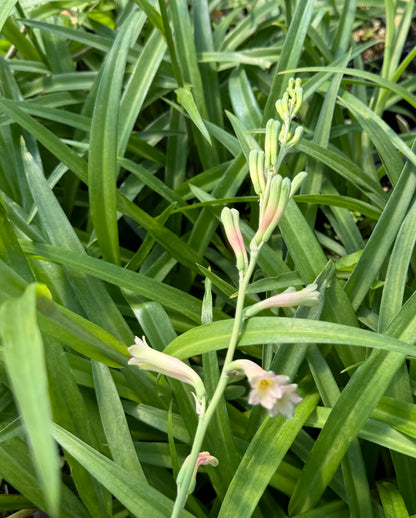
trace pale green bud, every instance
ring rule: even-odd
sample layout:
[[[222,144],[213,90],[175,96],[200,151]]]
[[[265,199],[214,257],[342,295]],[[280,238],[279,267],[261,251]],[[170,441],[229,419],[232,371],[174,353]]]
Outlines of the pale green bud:
[[[276,164],[277,160],[277,145],[278,135],[280,127],[280,123],[277,121],[270,118],[266,125],[265,150],[265,169],[268,170],[271,166]]]
[[[293,110],[293,114],[296,115],[299,111],[303,101],[303,90],[301,86],[300,86],[296,88],[295,93],[295,105]]]
[[[289,198],[292,198],[297,191],[305,180],[307,176],[307,172],[303,171],[302,171],[295,176],[291,182],[291,188]]]
[[[289,114],[289,108],[287,103],[287,99],[282,99],[276,100],[275,106],[276,110],[278,113],[280,117],[284,122],[289,120],[290,115]]]
[[[262,195],[265,189],[264,163],[265,157],[264,152],[259,150],[252,150],[249,155],[249,168],[251,180],[255,191],[257,195]]]
[[[295,131],[294,135],[289,140],[289,135],[287,141],[289,146],[292,147],[297,145],[300,141],[303,135],[304,131],[304,130],[302,126],[298,126]]]
[[[288,142],[292,137],[292,133],[288,131],[286,125],[283,125],[279,134],[279,141],[281,146],[283,146],[288,143]]]

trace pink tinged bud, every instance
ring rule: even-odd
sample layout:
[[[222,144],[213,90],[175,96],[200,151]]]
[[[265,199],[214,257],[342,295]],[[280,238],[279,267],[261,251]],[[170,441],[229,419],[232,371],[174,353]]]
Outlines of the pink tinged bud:
[[[210,454],[210,453],[206,451],[204,452],[199,452],[194,472],[196,473],[200,465],[210,465],[215,467],[217,466],[219,462],[217,458],[211,455]]]
[[[221,213],[221,220],[222,220],[227,238],[235,254],[237,267],[239,271],[245,272],[248,266],[248,258],[239,224],[239,212],[235,209],[230,209],[226,206]]]
[[[211,455],[206,451],[199,453],[193,470],[191,482],[188,491],[188,495],[194,491],[196,483],[196,477],[199,466],[204,465],[210,465],[216,467],[219,462],[217,458]],[[188,455],[185,460],[178,474],[176,482],[178,487],[182,485],[185,473],[190,467],[190,455]]]
[[[197,412],[203,412],[205,403],[205,388],[201,379],[197,373],[190,367],[180,360],[164,353],[153,349],[146,343],[145,337],[141,338],[135,337],[135,344],[128,348],[128,350],[132,357],[129,359],[128,364],[137,366],[144,370],[150,370],[173,378],[193,386],[195,390],[196,394],[195,398],[197,403],[196,408]]]
[[[256,405],[260,404],[269,411],[269,415],[273,417],[280,413],[287,418],[292,418],[294,414],[294,405],[300,403],[303,399],[295,392],[297,389],[297,384],[288,384],[290,377],[283,375],[277,375],[272,371],[266,371],[255,363],[249,360],[235,360],[228,365],[231,372],[236,370],[244,371],[250,385],[251,389],[248,400],[249,404]]]
[[[271,179],[269,195],[264,204],[265,208],[260,220],[259,228],[254,236],[253,240],[256,245],[266,242],[270,237],[283,215],[285,209],[289,200],[291,182],[288,178],[282,179],[281,175],[276,175]]]
[[[292,287],[287,289],[285,292],[268,298],[248,307],[245,311],[245,319],[255,315],[262,310],[279,307],[287,307],[303,305],[306,306],[312,306],[319,302],[319,293],[317,290],[317,284],[313,283],[305,287],[304,289],[297,291]]]

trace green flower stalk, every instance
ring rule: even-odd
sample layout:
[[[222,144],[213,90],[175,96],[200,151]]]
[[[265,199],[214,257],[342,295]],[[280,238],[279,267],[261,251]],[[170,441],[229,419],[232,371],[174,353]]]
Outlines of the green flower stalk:
[[[297,384],[289,384],[289,378],[284,375],[278,375],[271,371],[266,371],[250,360],[241,360],[233,361],[234,353],[243,332],[243,321],[263,309],[273,307],[315,303],[319,295],[314,284],[296,293],[293,288],[244,309],[245,296],[263,244],[268,241],[283,215],[289,201],[306,178],[306,172],[300,172],[292,181],[277,174],[286,155],[301,139],[304,130],[300,126],[292,133],[291,122],[298,112],[302,102],[301,80],[290,79],[288,88],[282,99],[275,104],[283,123],[270,119],[266,124],[265,151],[252,150],[249,155],[249,171],[254,190],[259,197],[259,223],[258,228],[250,244],[249,254],[247,254],[240,229],[238,211],[227,207],[222,210],[221,218],[227,238],[234,252],[239,273],[239,282],[234,321],[222,371],[216,389],[204,412],[199,413],[197,427],[191,451],[180,470],[177,479],[177,496],[171,518],[179,518],[188,496],[193,491],[198,466],[205,463],[216,465],[216,459],[207,452],[201,452],[207,428],[224,393],[229,377],[232,373],[243,371],[247,376],[251,389],[248,399],[249,404],[264,406],[272,417],[281,414],[288,418],[293,417],[295,406],[302,400],[296,392]]]

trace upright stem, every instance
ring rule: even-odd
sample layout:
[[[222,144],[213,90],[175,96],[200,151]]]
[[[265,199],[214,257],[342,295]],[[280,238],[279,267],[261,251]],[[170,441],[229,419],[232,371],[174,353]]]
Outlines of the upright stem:
[[[179,518],[180,515],[185,505],[191,483],[194,475],[194,471],[198,456],[201,449],[202,445],[208,425],[213,415],[222,396],[228,381],[228,364],[232,361],[234,354],[240,335],[243,319],[244,302],[246,290],[255,266],[259,254],[260,248],[251,249],[250,259],[249,264],[245,273],[240,280],[234,322],[232,332],[223,367],[217,386],[205,413],[199,417],[197,428],[189,459],[186,465],[182,468],[186,470],[181,478],[181,483],[178,487],[177,495],[172,513],[171,518]]]

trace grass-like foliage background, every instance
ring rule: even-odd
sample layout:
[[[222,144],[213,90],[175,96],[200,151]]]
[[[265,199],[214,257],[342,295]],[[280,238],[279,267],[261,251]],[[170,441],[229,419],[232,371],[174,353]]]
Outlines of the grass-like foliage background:
[[[264,312],[248,321],[236,354],[291,377],[303,398],[293,419],[270,418],[264,410],[247,404],[248,385],[242,376],[231,379],[208,430],[203,447],[220,460],[218,466],[202,468],[183,516],[234,518],[300,516],[304,517],[416,517],[416,408],[414,401],[416,378],[416,261],[413,250],[416,238],[416,185],[414,35],[415,0],[209,0],[104,0],[26,1],[2,0],[0,7],[0,473],[0,516],[28,516],[38,507],[53,517],[168,517],[172,511],[178,470],[190,449],[196,426],[195,404],[188,386],[126,364],[134,335],[145,336],[153,348],[188,361],[203,379],[209,395],[214,392],[231,331],[237,281],[235,261],[219,221],[224,205],[240,210],[243,237],[248,245],[256,227],[258,203],[249,181],[247,159],[250,151],[263,143],[266,120],[277,117],[274,105],[286,89],[290,77],[302,78],[304,101],[297,120],[306,129],[303,139],[282,164],[281,175],[292,178],[303,169],[309,173],[300,193],[292,200],[270,242],[262,248],[246,304],[287,289],[317,282],[321,295],[318,306]],[[370,63],[362,55],[376,44],[379,51]],[[376,20],[381,20],[386,32],[374,31]]]

